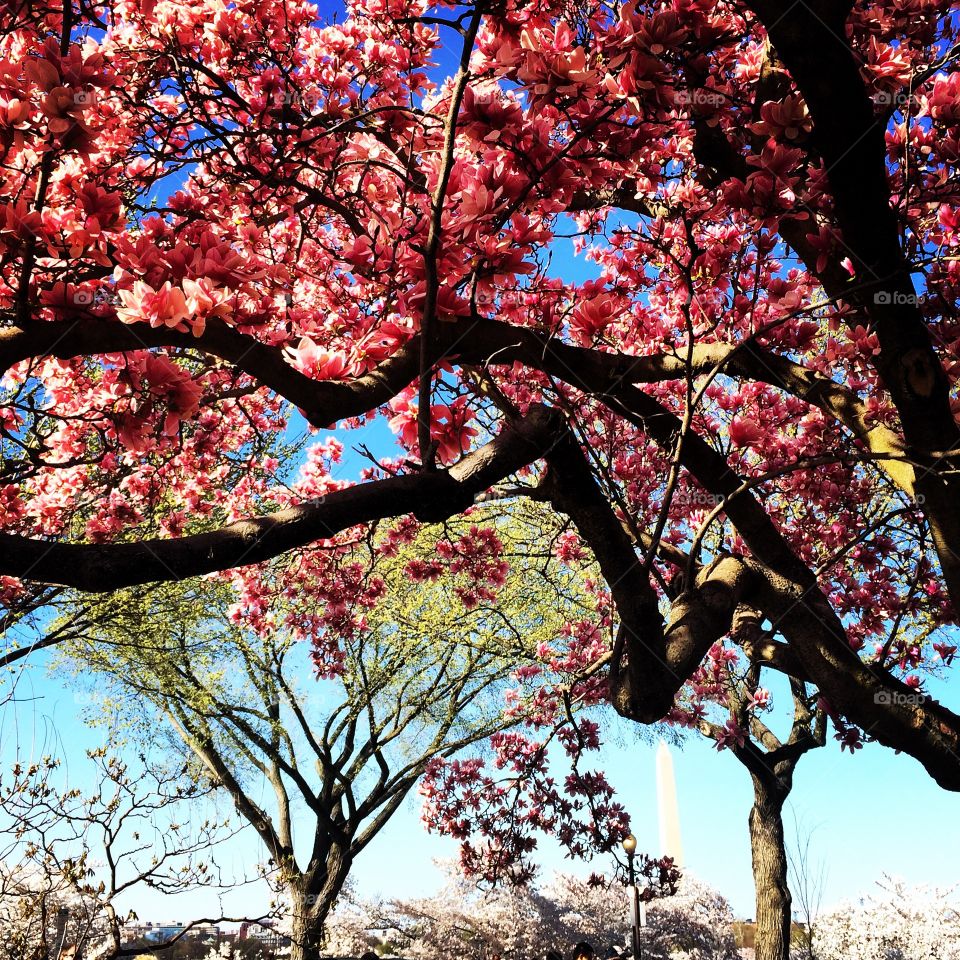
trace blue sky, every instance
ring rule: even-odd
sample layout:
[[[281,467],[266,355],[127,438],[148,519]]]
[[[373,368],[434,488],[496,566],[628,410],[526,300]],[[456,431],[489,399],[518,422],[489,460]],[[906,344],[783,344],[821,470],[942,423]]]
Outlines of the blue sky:
[[[865,893],[884,872],[906,878],[909,882],[948,886],[956,882],[956,864],[960,859],[960,797],[941,790],[913,759],[872,744],[852,757],[831,741],[825,749],[812,752],[799,764],[793,795],[785,816],[788,839],[793,837],[796,822],[801,834],[812,833],[812,854],[826,866],[825,907]],[[749,776],[729,752],[717,752],[700,737],[692,737],[673,751],[687,870],[722,891],[741,917],[753,916],[753,893],[747,823],[752,797]],[[103,734],[85,727],[80,716],[84,700],[47,673],[40,658],[18,683],[16,710],[8,705],[0,718],[0,756],[6,767],[18,743],[23,758],[53,751],[63,756],[70,783],[81,784],[87,779],[83,749],[100,743]],[[426,834],[419,820],[419,798],[412,796],[382,833],[358,859],[352,874],[360,895],[402,897],[428,894],[438,887],[443,875],[433,861],[456,856],[454,842]],[[619,720],[612,726],[600,761],[629,812],[642,849],[658,854],[655,766],[656,742],[645,729]],[[202,891],[170,899],[149,891],[139,891],[126,901],[143,919],[180,920],[221,913],[215,893]],[[253,836],[238,837],[220,857],[221,866],[240,875],[263,857]],[[244,887],[224,898],[227,913],[238,915],[262,911],[266,894],[259,886]],[[542,842],[539,857],[545,876],[555,869],[587,872],[591,866],[569,862],[552,842]]]

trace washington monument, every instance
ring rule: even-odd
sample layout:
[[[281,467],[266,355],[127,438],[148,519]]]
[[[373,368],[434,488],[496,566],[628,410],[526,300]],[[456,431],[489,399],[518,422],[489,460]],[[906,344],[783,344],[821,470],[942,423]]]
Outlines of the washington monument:
[[[672,857],[676,866],[682,869],[684,862],[676,787],[672,757],[666,742],[661,739],[656,756],[656,773],[659,825],[659,835],[661,855]]]

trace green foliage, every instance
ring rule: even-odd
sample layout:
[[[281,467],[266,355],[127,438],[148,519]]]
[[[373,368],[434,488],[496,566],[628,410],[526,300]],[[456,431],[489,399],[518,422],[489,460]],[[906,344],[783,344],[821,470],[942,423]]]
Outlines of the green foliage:
[[[302,622],[305,613],[317,613],[309,590],[301,595],[290,569],[299,559],[268,565],[260,574],[261,601],[269,604],[268,629],[251,629],[243,613],[230,615],[237,598],[234,581],[223,576],[129,589],[103,597],[73,597],[64,616],[87,624],[82,637],[64,646],[62,658],[73,667],[79,683],[92,681],[94,712],[134,721],[148,703],[158,710],[211,716],[236,706],[272,737],[282,736],[288,717],[272,705],[331,715],[384,705],[389,713],[402,705],[419,738],[440,723],[466,734],[497,722],[512,669],[537,660],[537,646],[555,641],[567,621],[592,616],[595,599],[584,590],[583,573],[563,567],[550,556],[550,538],[558,532],[535,505],[504,513],[488,509],[442,528],[425,527],[393,557],[379,552],[384,536],[374,536],[337,556],[337,570],[359,563],[365,582],[383,581],[383,598],[363,613],[364,630],[338,636],[326,631],[311,638],[321,644],[335,644],[343,658],[339,670],[320,682],[310,677],[309,644],[287,625]],[[494,525],[511,571],[494,599],[469,607],[459,593],[464,578],[453,575],[418,583],[406,572],[411,561],[434,559],[437,539],[456,540],[474,524]],[[473,693],[456,717],[449,716],[450,693],[459,685]]]
[[[567,622],[596,618],[597,597],[588,589],[587,568],[573,569],[556,561],[552,544],[564,527],[536,504],[508,507],[493,502],[443,526],[375,529],[353,543],[324,544],[239,573],[120,591],[103,597],[72,596],[64,607],[64,622],[82,625],[62,648],[60,663],[91,691],[90,721],[109,723],[156,745],[163,729],[170,745],[193,764],[192,775],[227,789],[238,809],[259,833],[285,880],[295,875],[292,808],[297,803],[310,812],[317,831],[311,863],[322,850],[336,871],[335,844],[347,842],[353,856],[380,829],[435,755],[447,756],[523,719],[522,711],[505,712],[508,688],[518,690],[523,703],[525,681],[513,676],[518,667],[538,663],[538,648],[558,645]],[[456,545],[479,525],[497,531],[494,565],[509,564],[507,577],[479,581],[456,562],[456,548],[446,548],[447,566],[441,577],[412,577],[410,571],[438,561],[437,542]],[[332,587],[340,578],[352,585],[346,599]]]

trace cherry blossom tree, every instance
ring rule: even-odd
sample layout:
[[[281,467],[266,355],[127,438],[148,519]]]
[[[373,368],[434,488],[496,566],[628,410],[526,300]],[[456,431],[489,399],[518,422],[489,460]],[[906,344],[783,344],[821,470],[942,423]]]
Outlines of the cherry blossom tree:
[[[49,947],[53,945],[56,950],[67,944],[69,938],[74,942],[85,939],[89,934],[99,935],[95,909],[76,895],[62,877],[33,871],[20,864],[11,867],[4,863],[0,867],[0,955],[5,960],[47,960]]]
[[[924,675],[949,668],[960,571],[960,474],[957,470],[958,124],[957,20],[945,0],[855,3],[679,0],[624,4],[489,0],[454,7],[417,0],[352,0],[335,19],[294,0],[4,1],[0,62],[0,356],[3,362],[0,575],[9,602],[61,585],[97,592],[259,564],[311,544],[340,544],[387,517],[442,522],[490,492],[541,499],[572,524],[564,549],[591,551],[611,592],[616,638],[606,653],[609,699],[620,713],[646,724],[661,719],[744,602],[758,610],[774,635],[763,662],[817,688],[847,738],[863,735],[914,757],[945,789],[960,789],[960,718],[924,692]],[[270,443],[302,427],[356,426],[372,420],[390,424],[403,451],[349,484],[318,473],[313,484],[292,491]],[[552,260],[569,235],[596,275],[577,283]]]
[[[385,944],[406,956],[423,960],[455,960],[466,957],[484,958],[498,954],[506,960],[521,960],[544,955],[550,949],[564,950],[575,942],[586,940],[601,948],[623,948],[629,936],[627,898],[621,884],[603,885],[560,872],[541,888],[502,886],[493,891],[481,891],[453,867],[440,891],[432,897],[375,903],[355,899],[332,913],[328,931],[328,947],[332,952],[357,953]],[[648,925],[643,932],[643,955],[654,960],[732,960],[738,956],[732,935],[733,918],[728,904],[718,893],[690,878],[684,878],[676,895],[653,902],[648,913]]]
[[[649,909],[647,926],[641,931],[642,956],[655,960],[735,960],[740,956],[733,937],[733,915],[729,905],[721,894],[690,876],[685,876],[675,896],[654,902]]]
[[[855,903],[843,903],[820,918],[814,932],[812,955],[822,960],[887,960],[894,958],[917,960],[954,960],[960,956],[960,907],[954,890],[911,887],[901,880],[886,877],[878,884],[880,889]]]

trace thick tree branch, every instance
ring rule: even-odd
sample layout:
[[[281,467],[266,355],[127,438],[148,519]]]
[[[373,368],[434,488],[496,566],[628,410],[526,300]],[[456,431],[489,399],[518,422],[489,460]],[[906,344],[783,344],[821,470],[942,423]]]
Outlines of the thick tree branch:
[[[617,645],[611,663],[611,700],[619,713],[645,723],[661,719],[673,705],[675,695],[712,644],[728,630],[735,605],[745,585],[746,568],[741,564],[722,560],[703,569],[694,585],[674,601],[666,628],[659,610],[657,595],[627,533],[598,484],[572,432],[559,441],[547,456],[549,471],[538,493],[549,498],[556,509],[570,516],[595,555],[615,600],[620,623]]]
[[[909,754],[919,760],[938,784],[947,789],[960,791],[960,718],[932,698],[921,695],[885,671],[869,667],[848,644],[835,613],[821,593],[799,583],[756,569],[757,577],[751,599],[786,636],[805,673],[831,705],[884,745]]]
[[[166,328],[152,328],[144,324],[127,325],[114,321],[80,317],[64,321],[31,324],[27,330],[0,329],[0,366],[4,371],[22,361],[46,356],[68,359],[79,356],[127,352],[160,347],[176,347],[201,351],[232,363],[300,408],[313,425],[323,427],[342,419],[362,413],[390,400],[416,377],[418,367],[416,347],[408,345],[368,374],[346,382],[318,382],[297,371],[285,359],[281,349],[263,344],[219,321],[208,322],[204,333],[198,337]]]
[[[718,371],[767,383],[803,399],[837,419],[874,452],[896,458],[906,456],[903,441],[893,430],[870,420],[867,405],[852,392],[833,381],[755,344],[703,344],[693,347],[690,358],[669,354],[636,357],[568,345],[540,332],[490,320],[474,319],[442,324],[430,362],[457,356],[469,363],[520,361],[601,398],[610,388],[625,383],[655,383]],[[210,322],[199,337],[173,330],[87,318],[68,321],[31,324],[27,330],[0,330],[0,370],[33,357],[53,356],[61,359],[162,347],[196,349],[232,363],[298,407],[314,426],[328,426],[386,403],[415,379],[419,368],[420,338],[416,337],[373,371],[352,380],[339,382],[315,381],[288,365],[280,348],[265,345],[221,322]],[[913,489],[913,467],[895,459],[881,462],[894,481],[910,494]]]
[[[804,670],[799,660],[788,645],[773,639],[762,627],[762,612],[747,604],[740,604],[735,612],[730,631],[732,639],[740,646],[748,660],[753,664],[773,669],[792,678],[805,678]]]
[[[557,411],[534,406],[526,418],[504,428],[499,436],[465,457],[449,470],[430,474],[401,476],[358,485],[266,516],[240,521],[215,531],[180,538],[109,544],[72,544],[37,540],[11,535],[0,535],[0,571],[7,575],[79,588],[88,591],[105,591],[148,582],[171,581],[266,560],[288,550],[334,536],[338,532],[361,523],[411,513],[426,521],[438,521],[464,511],[479,493],[545,454],[561,429],[562,420]]]
[[[921,472],[915,491],[921,496],[951,598],[960,605],[960,480],[936,469],[946,451],[951,458],[960,445],[960,431],[950,406],[949,382],[917,302],[910,264],[902,249],[896,214],[892,207],[886,169],[885,117],[877,117],[846,35],[846,17],[851,6],[814,0],[792,4],[771,0],[754,0],[752,6],[767,30],[773,46],[802,93],[813,120],[813,142],[824,163],[833,196],[836,219],[859,279],[874,285],[867,296],[850,291],[848,298],[867,315],[881,345],[874,363],[898,411],[908,445],[927,458],[930,469]]]

